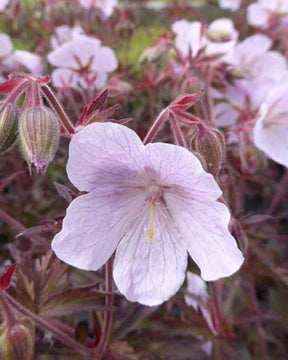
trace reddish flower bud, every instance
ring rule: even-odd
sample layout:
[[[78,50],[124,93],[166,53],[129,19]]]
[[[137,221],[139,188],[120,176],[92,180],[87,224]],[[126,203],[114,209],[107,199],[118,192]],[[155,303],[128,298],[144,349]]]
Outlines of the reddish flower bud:
[[[190,147],[191,151],[197,155],[203,166],[206,171],[211,173],[214,176],[218,175],[221,168],[222,163],[225,158],[225,140],[221,132],[215,128],[207,127],[201,124],[194,127],[194,132],[191,139],[190,143]]]
[[[15,323],[10,325],[6,324],[0,328],[0,358],[7,360],[34,360],[34,353],[35,331],[33,323],[27,318],[20,320]]]
[[[19,113],[17,107],[11,103],[3,104],[0,110],[0,154],[4,153],[14,144],[17,138],[17,134],[18,122]]]
[[[23,111],[20,118],[19,127],[20,142],[24,156],[30,168],[31,164],[36,167],[37,171],[44,173],[47,169],[48,165],[53,159],[58,148],[60,136],[60,125],[57,117],[50,109],[44,106],[33,108],[29,108]]]

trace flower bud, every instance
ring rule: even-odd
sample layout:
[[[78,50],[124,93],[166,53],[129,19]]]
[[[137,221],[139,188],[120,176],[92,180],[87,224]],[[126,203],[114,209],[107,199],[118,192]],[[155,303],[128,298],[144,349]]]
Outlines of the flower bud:
[[[34,358],[35,329],[33,323],[27,318],[25,318],[16,322],[12,325],[5,324],[0,330],[0,358],[4,360],[33,360]]]
[[[17,138],[18,123],[18,119],[19,113],[17,107],[11,103],[7,103],[1,106],[0,113],[0,155],[6,151],[13,145]]]
[[[215,128],[207,127],[201,124],[196,126],[190,142],[190,147],[191,151],[197,155],[203,166],[206,171],[210,173],[214,176],[218,175],[221,168],[222,163],[225,158],[225,140],[221,132]]]
[[[20,142],[24,156],[31,170],[31,164],[36,167],[37,171],[43,173],[47,170],[48,165],[53,159],[58,148],[60,136],[60,125],[57,117],[50,109],[44,106],[33,108],[29,108],[23,111],[20,118],[19,125]]]

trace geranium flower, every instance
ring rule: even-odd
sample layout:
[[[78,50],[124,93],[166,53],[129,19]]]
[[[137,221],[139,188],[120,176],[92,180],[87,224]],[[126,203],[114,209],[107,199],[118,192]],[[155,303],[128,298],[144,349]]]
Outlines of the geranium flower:
[[[52,247],[58,257],[67,263],[84,270],[97,270],[107,261],[116,250],[113,275],[119,291],[131,301],[137,301],[146,305],[155,305],[167,300],[176,293],[184,281],[187,264],[187,250],[200,269],[202,278],[206,280],[215,280],[232,274],[239,269],[243,261],[243,257],[228,229],[230,213],[224,204],[216,201],[222,193],[212,176],[204,171],[198,159],[186,149],[175,145],[161,143],[149,144],[144,146],[138,136],[130,129],[115,123],[96,123],[88,126],[73,137],[70,144],[67,171],[69,179],[79,190],[89,192],[72,201],[64,218],[62,231],[56,235],[52,243]]]
[[[172,31],[176,34],[175,45],[185,58],[190,52],[192,57],[196,57],[198,55],[199,51],[203,49],[207,55],[224,54],[231,50],[236,44],[238,37],[238,33],[234,27],[232,20],[223,18],[213,21],[206,30],[203,23],[197,21],[189,22],[183,19],[175,22],[172,26]]]
[[[224,54],[233,49],[237,42],[238,36],[238,32],[235,28],[232,20],[227,18],[221,18],[213,21],[208,27],[206,33],[207,40],[207,44],[205,50],[206,54],[210,55],[217,54]]]
[[[66,42],[48,54],[48,61],[59,69],[53,71],[51,76],[54,86],[61,87],[69,86],[74,87],[80,85],[85,88],[90,87],[100,88],[104,86],[107,80],[108,74],[116,69],[118,65],[115,53],[110,47],[102,46],[100,40],[84,35],[74,35],[74,38],[70,41]]]
[[[219,6],[224,9],[229,9],[233,11],[234,11],[238,10],[241,4],[241,0],[219,0]]]
[[[5,8],[7,7],[11,0],[0,0],[0,10],[1,12],[4,11]]]
[[[258,0],[258,1],[249,5],[247,9],[247,20],[249,24],[256,27],[265,28],[269,27],[269,23],[270,19],[277,17],[281,22],[285,17],[287,21],[288,15],[288,4],[287,0],[273,0],[275,1],[267,0]]]
[[[288,167],[288,145],[287,147],[288,139],[288,72],[282,79],[272,87],[267,96],[259,111],[259,117],[254,128],[254,141],[256,146],[267,154],[268,157],[281,164]]]
[[[79,26],[71,27],[67,25],[62,25],[55,28],[55,36],[52,36],[50,40],[51,46],[54,50],[60,46],[64,43],[70,41],[79,35],[84,35],[84,30]]]
[[[196,57],[198,53],[206,44],[207,40],[204,35],[204,28],[201,22],[197,21],[189,22],[185,19],[174,22],[172,26],[172,30],[176,35],[175,44],[184,57],[188,56],[190,52],[192,57]]]
[[[193,307],[197,311],[201,311],[202,314],[208,326],[213,334],[216,336],[217,332],[213,323],[212,316],[212,311],[210,308],[210,298],[208,294],[208,288],[206,283],[199,275],[191,273],[190,271],[187,271],[187,290],[188,294],[184,296],[186,304]]]
[[[20,50],[13,51],[13,45],[11,40],[9,36],[1,32],[0,37],[0,60],[2,64],[7,69],[16,71],[24,67],[28,70],[34,75],[38,76],[42,74],[43,68],[42,60],[39,56],[28,51]]]
[[[271,78],[278,79],[287,68],[287,61],[283,55],[276,51],[269,51],[272,45],[272,41],[268,36],[257,34],[246,38],[245,40],[238,44],[228,53],[224,56],[223,60],[229,64],[230,64],[234,71],[238,76],[242,76],[248,79],[254,79],[260,76],[268,76]],[[273,72],[270,71],[273,67]]]
[[[93,7],[99,8],[102,12],[105,17],[107,17],[111,16],[114,10],[114,9],[117,5],[117,0],[79,0],[80,3],[84,8],[89,10],[90,9]]]

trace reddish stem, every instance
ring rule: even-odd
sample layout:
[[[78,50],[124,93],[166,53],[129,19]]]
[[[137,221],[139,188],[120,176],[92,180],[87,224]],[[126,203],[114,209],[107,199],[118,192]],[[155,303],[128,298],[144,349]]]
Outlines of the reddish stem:
[[[170,112],[170,118],[169,116],[170,123],[174,137],[175,143],[180,146],[185,147],[186,147],[186,142],[180,127],[179,124],[176,119],[175,115],[173,111]]]
[[[111,294],[106,294],[106,311],[104,317],[104,323],[103,327],[102,334],[99,344],[96,349],[97,353],[100,359],[104,356],[107,351],[109,340],[111,336],[113,324],[113,309],[112,311],[114,297],[111,293],[113,292],[113,255],[108,261],[105,266],[106,270],[106,291]]]
[[[169,116],[169,109],[167,108],[165,108],[159,115],[153,124],[146,136],[144,140],[143,139],[143,144],[146,145],[151,142],[152,142],[154,138],[155,138],[161,127],[168,118]]]
[[[76,133],[73,125],[70,121],[67,115],[55,96],[51,90],[48,85],[43,85],[41,88],[42,93],[44,94],[47,99],[49,103],[56,112],[58,115],[67,133],[72,134]]]

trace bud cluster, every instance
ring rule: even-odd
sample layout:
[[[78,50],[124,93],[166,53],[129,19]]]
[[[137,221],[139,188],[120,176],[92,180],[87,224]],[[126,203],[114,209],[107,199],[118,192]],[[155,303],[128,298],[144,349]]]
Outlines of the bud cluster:
[[[0,105],[0,155],[9,150],[18,139],[19,139],[23,154],[29,166],[30,174],[32,165],[36,168],[37,172],[45,173],[49,164],[53,159],[58,148],[60,136],[60,122],[58,117],[55,112],[43,104],[43,94],[41,94],[41,86],[48,81],[46,78],[32,78],[27,76],[23,78],[20,77],[12,78],[0,86],[0,93],[8,93],[7,97]],[[24,92],[25,97],[21,111],[18,106],[18,100]]]

